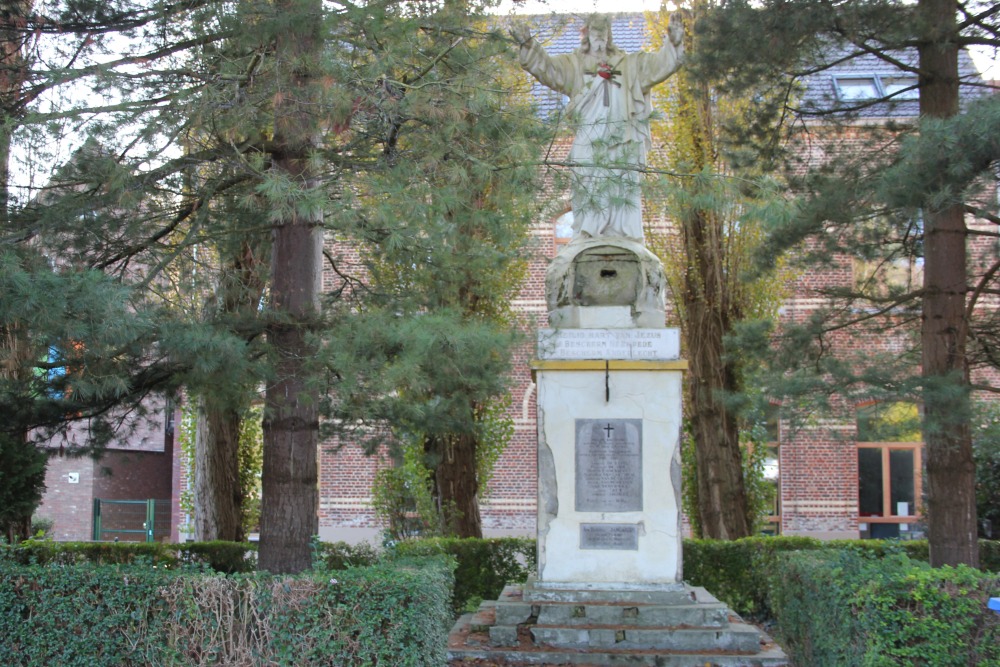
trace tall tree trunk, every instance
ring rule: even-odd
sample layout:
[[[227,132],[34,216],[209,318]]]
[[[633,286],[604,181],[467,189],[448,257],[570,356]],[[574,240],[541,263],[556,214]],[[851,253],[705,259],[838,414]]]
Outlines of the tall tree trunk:
[[[698,519],[703,537],[715,539],[736,539],[751,535],[752,525],[749,519],[748,500],[743,476],[742,455],[739,445],[739,426],[737,418],[723,402],[723,395],[739,389],[735,369],[725,360],[724,337],[732,327],[729,310],[730,296],[726,294],[725,261],[721,226],[712,213],[691,216],[682,223],[689,264],[685,276],[685,319],[689,361],[688,384],[689,418],[692,437],[695,443],[698,490]]]
[[[239,478],[239,434],[241,419],[239,412],[218,404],[203,396],[198,403],[198,419],[195,444],[194,487],[194,512],[195,538],[199,541],[221,540],[238,541],[245,539],[242,523],[243,496]]]
[[[970,384],[966,349],[968,326],[966,317],[967,267],[966,231],[962,205],[955,205],[942,209],[924,211],[924,295],[922,305],[922,372],[925,382],[925,430],[930,561],[933,566],[964,564],[979,567],[975,494],[975,471],[969,421]],[[959,88],[956,14],[959,9],[955,0],[920,0],[918,11],[925,38],[919,49],[921,79],[920,110],[922,117],[946,118],[959,113]]]
[[[261,569],[277,573],[296,573],[311,566],[310,540],[318,531],[317,447],[318,443],[318,391],[307,366],[314,351],[308,337],[318,318],[322,249],[322,211],[306,209],[300,200],[287,203],[287,215],[274,226],[272,261],[272,321],[266,332],[275,357],[274,378],[268,383],[265,398],[261,531],[259,562]],[[276,37],[275,57],[283,73],[275,100],[274,168],[304,191],[320,187],[310,158],[320,134],[318,105],[314,104],[315,67],[321,51],[322,4],[317,0],[286,0],[276,3],[278,14],[289,18],[288,27]]]
[[[24,46],[26,38],[25,19],[33,8],[33,0],[10,0],[0,3],[0,228],[10,233],[10,200],[9,196],[11,148],[14,130],[21,113],[20,103],[27,66],[24,56]],[[38,349],[28,338],[26,327],[15,325],[0,328],[0,377],[21,381],[30,376]],[[31,518],[37,503],[17,519],[7,524],[5,534],[9,544],[17,538],[25,539],[31,536]],[[20,428],[6,445],[10,447],[25,447],[24,456],[19,458],[19,464],[34,454],[35,444],[30,441],[28,428]],[[32,482],[22,482],[25,486],[34,485],[39,501],[43,490],[48,457],[44,457],[45,464]]]
[[[458,537],[482,537],[482,524],[478,501],[478,485],[476,461],[477,441],[476,436],[471,434],[452,434],[428,438],[425,443],[426,451],[434,465],[434,495],[438,499],[446,533]]]
[[[738,417],[724,404],[724,396],[741,390],[739,368],[726,359],[724,339],[741,313],[740,295],[736,293],[729,278],[731,258],[727,256],[726,219],[708,206],[684,212],[678,221],[682,242],[680,285],[676,294],[689,364],[686,380],[686,416],[694,444],[697,487],[696,492],[697,524],[703,537],[717,539],[736,539],[750,535],[753,528],[743,473]],[[673,128],[679,142],[675,147],[674,166],[698,175],[721,172],[722,164],[718,151],[714,101],[716,94],[704,80],[694,80],[688,71],[682,70],[676,75],[678,102]],[[697,51],[696,36],[690,28],[685,35],[685,48],[689,53]],[[703,2],[696,2],[687,20],[692,22],[706,10]],[[703,187],[695,177],[689,187]]]
[[[0,213],[3,217],[0,222],[5,223],[9,220],[10,152],[13,130],[17,125],[14,119],[21,117],[21,96],[27,68],[24,58],[24,45],[27,38],[27,32],[25,28],[26,18],[33,9],[34,0],[8,0],[0,3]]]
[[[236,380],[234,386],[207,393],[199,399],[195,449],[194,483],[195,535],[199,541],[218,540],[242,541],[245,537],[243,524],[246,489],[241,484],[240,434],[244,409],[254,401],[258,390],[254,383]],[[258,315],[258,306],[266,284],[261,258],[267,245],[256,234],[249,234],[237,245],[237,250],[225,263],[216,292],[218,311],[209,315],[225,322],[254,320]],[[226,253],[225,246],[219,252]]]

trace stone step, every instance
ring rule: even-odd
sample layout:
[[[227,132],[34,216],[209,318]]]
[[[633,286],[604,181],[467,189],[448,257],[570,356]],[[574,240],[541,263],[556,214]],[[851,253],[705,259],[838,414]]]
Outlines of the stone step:
[[[536,623],[544,625],[617,625],[637,627],[683,627],[723,628],[730,621],[727,607],[720,603],[710,603],[695,605],[640,605],[618,604],[585,604],[563,603],[536,604],[498,601],[495,605],[497,624],[514,625],[528,622],[533,616]]]
[[[525,600],[531,593],[516,585],[505,587],[498,601],[487,603],[495,606],[497,623],[503,625],[515,625],[524,623],[534,616],[534,622],[545,625],[580,625],[611,624],[640,627],[677,627],[682,626],[716,628],[724,627],[730,621],[727,607],[702,588],[688,587],[683,591],[670,591],[668,596],[652,596],[657,602],[648,602],[650,596],[630,592],[623,596],[620,591],[612,601],[592,600],[594,591],[586,591],[592,595],[578,596],[579,591],[559,591],[560,600],[542,601]],[[600,591],[598,597],[603,597],[606,592]],[[663,604],[662,599],[671,601]]]
[[[621,591],[593,590],[559,590],[552,600],[530,600],[539,591],[530,584],[507,586],[498,601],[483,602],[479,610],[458,620],[448,640],[453,667],[470,667],[477,660],[498,665],[656,665],[662,667],[695,665],[776,667],[790,664],[782,651],[766,634],[745,623],[702,588],[686,587],[682,590],[637,591],[627,588]]]
[[[607,648],[640,650],[657,649],[688,652],[717,650],[744,653],[756,653],[761,649],[760,634],[754,627],[741,623],[731,623],[726,628],[714,629],[665,628],[628,628],[617,626],[566,627],[537,625],[531,627],[530,631],[535,645],[561,648]]]
[[[782,650],[765,635],[761,634],[760,650],[752,654],[739,654],[718,649],[682,652],[668,649],[649,649],[641,650],[616,647],[594,647],[574,649],[532,646],[526,633],[522,633],[520,643],[516,638],[517,628],[513,628],[515,640],[510,646],[502,647],[490,646],[489,638],[482,631],[485,623],[489,622],[491,616],[488,612],[464,615],[456,624],[449,640],[449,667],[467,667],[480,666],[484,663],[513,667],[533,665],[600,665],[614,667],[621,665],[659,667],[702,667],[709,665],[716,667],[790,667],[790,663]]]
[[[719,602],[703,589],[686,586],[682,584],[668,585],[654,589],[638,588],[631,590],[593,587],[585,588],[572,586],[538,585],[530,579],[522,588],[522,601],[527,602],[560,602],[629,604],[678,605],[699,602]],[[699,593],[705,595],[705,599],[697,597]]]
[[[484,664],[503,665],[507,667],[548,666],[556,665],[565,666],[574,665],[600,667],[703,667],[707,665],[713,667],[791,667],[791,663],[780,649],[776,648],[751,656],[715,653],[697,653],[681,654],[664,651],[645,651],[641,653],[604,651],[585,652],[561,651],[527,651],[515,649],[506,649],[449,651],[449,667],[480,667]]]

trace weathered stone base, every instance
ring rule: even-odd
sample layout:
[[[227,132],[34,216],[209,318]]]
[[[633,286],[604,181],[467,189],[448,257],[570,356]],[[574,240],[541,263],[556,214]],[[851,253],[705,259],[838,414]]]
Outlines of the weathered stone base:
[[[498,601],[484,602],[476,613],[459,618],[449,637],[449,666],[454,667],[501,665],[624,665],[677,666],[776,667],[790,665],[783,651],[768,636],[744,622],[703,588],[684,586],[673,590],[635,591],[558,590],[539,587],[532,584],[507,586]]]

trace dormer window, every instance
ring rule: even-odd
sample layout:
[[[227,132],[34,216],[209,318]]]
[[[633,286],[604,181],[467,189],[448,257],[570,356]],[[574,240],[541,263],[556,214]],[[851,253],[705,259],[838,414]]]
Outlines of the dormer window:
[[[847,101],[876,99],[880,96],[878,86],[874,76],[867,76],[863,77],[834,77],[838,98],[843,101]]]
[[[919,98],[918,79],[914,76],[901,75],[897,76],[853,75],[834,77],[834,85],[838,99],[843,102],[874,100],[891,97],[895,100],[915,100]]]
[[[881,77],[881,83],[886,95],[899,100],[914,100],[919,99],[919,90],[917,86],[918,82],[917,78],[912,76],[898,76],[894,77]]]

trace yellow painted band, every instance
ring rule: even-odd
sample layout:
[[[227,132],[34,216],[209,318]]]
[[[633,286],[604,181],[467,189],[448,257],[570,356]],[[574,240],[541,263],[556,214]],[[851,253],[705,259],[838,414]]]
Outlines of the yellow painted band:
[[[688,360],[680,359],[665,361],[623,360],[531,360],[531,367],[533,371],[545,370],[578,371],[686,371],[688,367]]]

